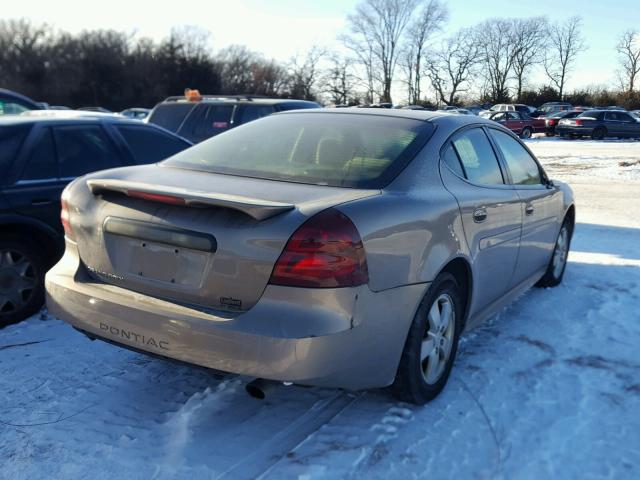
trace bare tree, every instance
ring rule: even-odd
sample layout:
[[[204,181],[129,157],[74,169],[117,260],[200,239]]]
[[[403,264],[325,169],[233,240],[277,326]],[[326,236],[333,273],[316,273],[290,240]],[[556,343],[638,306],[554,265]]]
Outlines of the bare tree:
[[[424,4],[419,11],[412,22],[408,25],[406,37],[406,46],[403,52],[401,62],[405,72],[408,89],[408,99],[409,103],[416,104],[420,101],[422,94],[421,90],[423,67],[422,63],[425,51],[433,35],[441,30],[449,15],[447,7],[439,0],[429,0],[428,3]]]
[[[489,95],[494,102],[504,102],[509,100],[508,82],[512,74],[515,61],[519,50],[514,37],[513,20],[501,18],[495,18],[485,21],[476,27],[475,40],[479,46],[480,56],[483,63],[482,73],[486,78],[489,91]]]
[[[352,60],[348,58],[344,58],[334,53],[331,59],[331,65],[326,71],[322,79],[323,87],[322,92],[329,96],[331,101],[336,105],[344,105],[349,104],[350,100],[355,97],[355,89],[357,78],[351,69]]]
[[[620,38],[616,47],[617,51],[620,56],[620,73],[622,88],[630,93],[634,91],[637,77],[640,73],[640,31],[633,29],[625,32]]]
[[[304,57],[298,55],[291,59],[289,68],[291,81],[290,93],[293,97],[308,100],[315,100],[314,89],[319,77],[320,71],[319,65],[321,61],[326,54],[326,50],[315,46],[308,51]]]
[[[444,103],[452,106],[456,101],[456,97],[461,93],[467,90],[471,75],[479,62],[480,47],[468,29],[462,29],[452,37],[444,41],[440,48],[431,52],[427,61],[427,74],[436,93],[438,103]]]
[[[565,23],[555,23],[550,26],[548,36],[548,47],[547,54],[543,63],[547,75],[551,82],[558,90],[560,99],[564,98],[563,97],[568,76],[576,60],[577,56],[587,48],[584,42],[581,32],[582,21],[580,17],[576,16],[569,18]]]
[[[531,67],[542,62],[544,57],[546,32],[548,28],[548,23],[545,17],[533,17],[529,18],[518,18],[514,19],[512,24],[513,34],[513,38],[517,48],[514,56],[513,71],[516,82],[516,98],[520,101],[526,75]]]
[[[418,0],[364,0],[356,6],[356,12],[346,17],[352,34],[344,38],[345,42],[352,51],[358,50],[365,53],[358,56],[367,60],[365,67],[370,69],[379,68],[381,73],[381,102],[391,102],[391,90],[400,48],[401,39],[416,7]],[[372,85],[374,78],[372,70],[367,73],[368,82]]]

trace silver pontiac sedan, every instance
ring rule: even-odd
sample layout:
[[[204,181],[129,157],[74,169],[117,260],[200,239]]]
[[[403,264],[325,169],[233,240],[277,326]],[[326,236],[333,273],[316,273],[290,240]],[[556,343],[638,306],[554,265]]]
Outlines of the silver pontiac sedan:
[[[481,118],[406,110],[347,109],[296,111],[276,114],[233,129],[156,164],[103,171],[76,180],[64,191],[62,218],[66,234],[66,254],[45,278],[49,311],[91,337],[205,367],[261,379],[352,389],[390,386],[400,399],[422,405],[436,396],[445,386],[455,357],[460,334],[497,312],[531,285],[553,287],[562,281],[575,221],[574,199],[568,185],[549,180],[537,160],[516,136],[496,123]]]

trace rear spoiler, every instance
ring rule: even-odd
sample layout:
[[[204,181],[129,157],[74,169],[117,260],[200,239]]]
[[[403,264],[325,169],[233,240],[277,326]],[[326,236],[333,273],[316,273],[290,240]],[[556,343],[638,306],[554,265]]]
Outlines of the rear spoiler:
[[[182,188],[113,179],[103,179],[99,180],[87,180],[87,186],[95,196],[104,192],[118,192],[133,198],[138,198],[151,201],[170,204],[204,208],[209,207],[220,207],[227,208],[242,212],[259,221],[266,219],[295,208],[292,204],[263,200],[239,195],[193,191]]]

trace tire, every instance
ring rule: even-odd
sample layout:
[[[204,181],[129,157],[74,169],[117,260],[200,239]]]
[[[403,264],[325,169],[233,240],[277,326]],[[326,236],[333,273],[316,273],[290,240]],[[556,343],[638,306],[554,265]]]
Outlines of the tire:
[[[592,132],[591,137],[594,140],[602,140],[605,138],[606,134],[607,133],[605,128],[603,127],[598,127]]]
[[[562,225],[550,260],[546,271],[542,278],[535,285],[543,288],[550,287],[554,287],[561,284],[566,268],[567,257],[570,249],[570,245],[572,237],[572,226],[566,218]]]
[[[0,328],[20,321],[36,313],[42,306],[44,302],[44,277],[47,264],[39,251],[43,250],[25,238],[12,237],[0,237]]]
[[[520,137],[523,139],[528,139],[532,137],[532,132],[531,128],[527,127],[525,127],[521,132]]]
[[[418,405],[423,405],[436,397],[446,385],[456,356],[459,337],[462,329],[464,304],[460,288],[454,276],[444,271],[435,279],[421,303],[410,327],[394,382],[391,387],[391,391],[399,400]],[[437,322],[450,306],[451,314],[446,316],[444,323]],[[430,349],[431,355],[425,355],[422,361],[424,343],[424,355]],[[434,307],[437,317],[431,312]]]

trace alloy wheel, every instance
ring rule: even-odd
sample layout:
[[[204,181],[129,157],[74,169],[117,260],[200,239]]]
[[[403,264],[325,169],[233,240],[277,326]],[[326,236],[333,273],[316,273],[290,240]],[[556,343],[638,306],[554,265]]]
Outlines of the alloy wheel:
[[[427,318],[427,328],[421,346],[420,360],[423,377],[427,384],[435,385],[442,376],[446,368],[452,350],[455,333],[455,313],[453,300],[448,294],[443,293],[435,300],[428,313]]]
[[[27,256],[20,252],[15,250],[0,250],[0,314],[5,314],[12,313],[19,310],[28,303],[37,283],[35,268]]]
[[[569,236],[567,227],[563,226],[560,231],[554,252],[552,263],[553,273],[554,277],[559,278],[563,271],[565,266],[568,255],[569,243]]]

